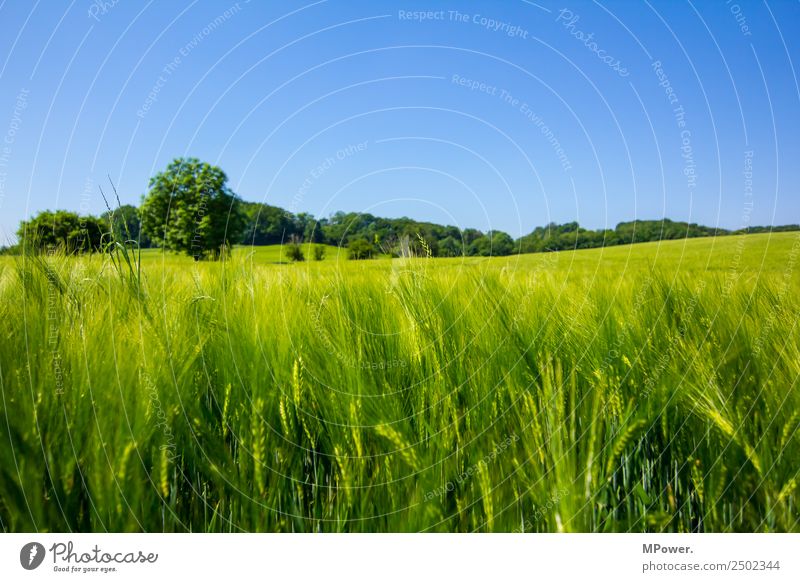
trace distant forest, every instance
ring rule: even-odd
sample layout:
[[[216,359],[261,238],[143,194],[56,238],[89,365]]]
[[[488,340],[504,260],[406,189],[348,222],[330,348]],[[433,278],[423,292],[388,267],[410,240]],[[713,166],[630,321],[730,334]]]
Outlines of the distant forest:
[[[473,228],[460,229],[456,227],[418,221],[408,218],[385,218],[366,213],[338,212],[327,218],[317,219],[307,213],[293,214],[278,207],[260,203],[241,202],[247,220],[244,234],[240,242],[247,245],[267,245],[299,240],[344,247],[361,240],[371,243],[381,252],[392,255],[400,255],[406,243],[414,255],[431,254],[438,257],[469,256],[500,256],[518,253],[529,253],[592,248],[652,241],[749,233],[800,230],[800,225],[756,227],[735,231],[670,220],[640,220],[618,223],[614,229],[592,230],[583,228],[576,222],[561,224],[552,223],[535,228],[531,233],[516,239],[504,232],[496,230],[484,232]]]
[[[665,219],[622,222],[612,229],[592,230],[583,228],[576,222],[561,224],[552,223],[535,228],[531,233],[516,239],[503,231],[493,230],[485,232],[472,228],[461,229],[457,227],[419,221],[408,218],[386,218],[358,212],[338,212],[327,218],[317,218],[307,213],[293,213],[272,205],[237,200],[238,211],[244,223],[235,243],[251,246],[282,244],[314,243],[367,249],[365,257],[380,254],[446,257],[463,256],[501,256],[519,253],[532,253],[601,247],[653,241],[752,233],[800,230],[797,224],[781,226],[760,226],[734,231]],[[162,246],[142,232],[140,209],[131,205],[125,205],[98,218],[80,218],[66,211],[46,212],[24,224],[29,228],[38,222],[40,231],[47,231],[50,223],[71,223],[73,232],[79,223],[86,225],[99,236],[113,218],[118,231],[125,232],[143,248]],[[3,250],[8,254],[18,250],[12,247]]]

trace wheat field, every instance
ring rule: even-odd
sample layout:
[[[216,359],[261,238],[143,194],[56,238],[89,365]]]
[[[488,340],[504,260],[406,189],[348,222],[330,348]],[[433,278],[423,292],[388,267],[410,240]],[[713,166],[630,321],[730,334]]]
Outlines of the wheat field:
[[[115,253],[78,258],[54,255],[0,258],[0,528],[5,531],[108,531],[485,532],[800,531],[800,391],[798,232],[651,243],[605,249],[483,259],[388,259],[349,261],[333,247],[323,261],[286,264],[279,248],[240,248],[221,262],[201,262],[156,251]]]

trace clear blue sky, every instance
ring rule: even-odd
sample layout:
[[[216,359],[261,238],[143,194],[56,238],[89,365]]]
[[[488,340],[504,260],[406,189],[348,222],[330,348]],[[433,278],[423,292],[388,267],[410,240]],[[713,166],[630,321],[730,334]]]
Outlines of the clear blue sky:
[[[314,2],[266,2],[0,1],[0,236],[6,242],[22,219],[44,209],[64,208],[98,214],[105,209],[97,187],[113,178],[124,202],[138,204],[150,177],[176,156],[194,156],[222,166],[240,197],[324,216],[338,210],[411,217],[468,227],[504,229],[515,237],[545,223],[577,220],[588,228],[612,227],[621,220],[665,217],[727,227],[800,222],[800,92],[798,88],[800,2],[705,2],[378,2],[334,0]],[[414,11],[437,11],[422,22]]]

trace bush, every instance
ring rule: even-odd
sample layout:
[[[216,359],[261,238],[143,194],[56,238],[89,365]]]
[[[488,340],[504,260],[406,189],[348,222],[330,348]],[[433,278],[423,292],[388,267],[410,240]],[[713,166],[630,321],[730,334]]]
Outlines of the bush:
[[[325,246],[321,245],[315,245],[313,248],[313,257],[315,261],[320,261],[324,259],[326,252]]]
[[[292,242],[286,246],[286,255],[289,260],[293,262],[301,262],[305,260],[305,257],[302,248],[301,244],[298,242]]]
[[[372,258],[374,251],[373,245],[368,241],[364,239],[357,239],[349,243],[348,248],[348,258],[352,260],[360,260]]]

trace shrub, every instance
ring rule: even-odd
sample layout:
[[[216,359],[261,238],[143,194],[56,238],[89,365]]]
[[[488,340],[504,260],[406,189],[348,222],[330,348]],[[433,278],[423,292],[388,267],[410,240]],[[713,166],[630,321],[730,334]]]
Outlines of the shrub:
[[[286,255],[289,260],[293,262],[300,262],[306,260],[300,243],[295,240],[287,245],[286,250]]]
[[[360,260],[372,258],[374,251],[373,245],[365,239],[357,239],[350,242],[348,246],[348,258],[352,260]]]

